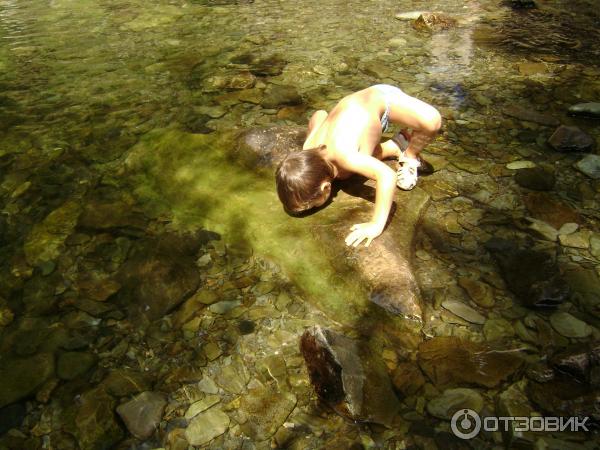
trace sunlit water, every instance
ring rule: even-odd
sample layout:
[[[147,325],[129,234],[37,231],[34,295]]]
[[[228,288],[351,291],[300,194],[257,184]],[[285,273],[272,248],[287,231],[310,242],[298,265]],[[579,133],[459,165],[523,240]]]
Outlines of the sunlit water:
[[[515,105],[577,124],[599,141],[597,122],[565,118],[564,110],[573,103],[600,100],[598,13],[593,2],[540,1],[540,10],[514,10],[497,1],[299,1],[143,1],[90,0],[0,1],[0,193],[2,197],[0,307],[4,308],[0,332],[3,367],[44,353],[58,360],[65,351],[82,351],[96,356],[82,373],[51,373],[38,387],[17,398],[9,414],[18,418],[0,444],[13,448],[187,448],[185,439],[173,431],[188,426],[183,417],[190,404],[208,394],[196,390],[197,378],[175,371],[181,365],[220,380],[220,403],[232,419],[225,432],[205,445],[211,448],[269,448],[272,442],[285,448],[437,448],[445,448],[449,422],[428,416],[423,403],[439,394],[431,384],[404,402],[400,427],[391,430],[348,423],[317,403],[298,352],[298,337],[314,322],[327,326],[348,325],[344,301],[336,295],[361,288],[318,258],[320,250],[303,228],[319,222],[319,215],[295,222],[281,212],[271,178],[259,176],[227,160],[235,132],[256,126],[305,124],[314,109],[330,109],[342,96],[375,83],[391,83],[441,109],[445,130],[431,147],[434,154],[501,164],[529,158],[570,167],[556,173],[558,196],[573,202],[587,229],[598,233],[598,186],[570,168],[574,160],[546,155],[539,149],[553,129],[503,116],[502,109]],[[195,320],[178,323],[177,312],[150,325],[134,321],[123,297],[116,307],[102,308],[110,301],[80,304],[84,274],[97,272],[101,281],[118,270],[136,245],[151,253],[155,235],[201,228],[221,234],[222,242],[205,244],[199,254],[213,258],[198,265],[203,288],[218,288],[231,311],[198,313]],[[485,237],[510,235],[515,225],[492,220],[484,231],[473,229],[474,238],[449,236],[444,253],[433,238],[418,235],[419,279],[433,320],[417,338],[450,335],[483,341],[482,328],[443,316],[433,292],[478,269],[477,251]],[[150,374],[146,388],[170,396],[156,434],[136,440],[111,411],[140,392],[97,394],[109,371],[124,368]],[[250,439],[235,411],[245,390],[230,387],[241,380],[291,392],[298,402],[277,435]],[[129,216],[113,227],[75,225],[82,210],[102,202],[117,204],[120,212],[131,209],[152,220],[140,226]],[[441,32],[419,32],[395,14],[417,10],[440,11],[457,19],[457,27]],[[299,106],[268,105],[262,96],[272,85],[293,86],[301,98]],[[109,411],[104,438],[86,428],[85,419],[96,411],[84,401],[95,397]],[[588,251],[565,250],[564,258],[594,272],[600,265]],[[384,338],[390,368],[400,360],[414,358],[414,348],[403,350]],[[431,207],[430,220],[464,208],[442,201]],[[510,295],[497,284],[498,305],[513,312]],[[555,338],[557,347],[599,339],[596,327],[586,340]],[[484,447],[502,446],[500,433],[487,435],[477,444]],[[247,373],[231,381],[222,368],[231,366]],[[506,345],[508,353],[524,347],[520,335]],[[497,181],[499,191],[513,189],[503,174]],[[493,408],[496,392],[479,389]],[[61,341],[52,330],[65,329],[71,340]],[[452,252],[461,246],[473,252],[465,258]],[[523,352],[536,354],[535,343],[529,342]],[[579,304],[572,309],[580,319],[586,314]],[[242,250],[223,245],[243,240]],[[521,310],[502,315],[520,319]],[[14,346],[23,339],[32,339],[31,345]],[[436,440],[434,428],[446,437]],[[459,169],[448,174],[455,181]]]

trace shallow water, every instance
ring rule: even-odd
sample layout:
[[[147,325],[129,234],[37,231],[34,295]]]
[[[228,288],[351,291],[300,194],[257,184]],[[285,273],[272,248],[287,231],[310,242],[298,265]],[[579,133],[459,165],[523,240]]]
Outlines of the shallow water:
[[[572,167],[583,155],[551,152],[544,143],[556,128],[526,116],[533,111],[581,128],[599,142],[598,121],[566,116],[568,105],[600,100],[598,30],[599,16],[593,1],[542,1],[536,10],[514,10],[499,1],[402,2],[274,1],[0,1],[0,168],[1,172],[0,380],[12,380],[1,393],[1,448],[187,448],[188,441],[213,448],[341,448],[467,448],[450,434],[450,421],[433,415],[427,405],[443,396],[446,386],[427,371],[418,346],[426,338],[452,336],[493,346],[464,356],[476,373],[473,380],[456,380],[452,387],[467,387],[485,399],[482,414],[500,413],[501,393],[527,389],[532,410],[548,415],[581,412],[571,404],[541,403],[539,392],[552,391],[555,385],[538,383],[549,359],[562,349],[598,341],[599,205],[600,183]],[[298,220],[282,214],[270,170],[251,170],[233,159],[237,132],[258,126],[305,125],[314,109],[330,109],[342,96],[375,83],[391,83],[439,108],[444,118],[444,130],[425,155],[440,166],[420,183],[431,198],[415,240],[414,266],[424,302],[424,327],[417,329],[369,302],[369,293],[352,251],[328,242],[320,231],[352,219],[357,214],[344,194],[321,212]],[[317,401],[297,345],[300,335],[314,323],[360,338],[385,362],[392,379],[409,366],[418,372],[415,391],[399,393],[402,406],[392,429],[346,421]],[[556,312],[522,307],[482,244],[492,237],[520,240],[552,254],[575,292]],[[156,431],[135,438],[116,409],[144,390],[160,393]],[[507,164],[524,159],[554,174],[556,187],[545,198],[519,186]],[[457,19],[457,27],[433,33],[418,31],[395,14],[419,10],[440,11]],[[523,439],[539,448],[594,447],[595,434],[540,433]],[[206,398],[212,402],[213,438],[190,437],[191,405]],[[481,353],[519,353],[524,368],[495,383],[495,367]],[[559,229],[565,223],[579,224],[555,242],[527,228],[530,215]],[[491,431],[471,443],[478,448],[503,447],[502,433]],[[598,368],[586,378],[584,404],[596,404]],[[448,299],[468,306],[469,312],[447,306]],[[287,87],[275,97],[273,86]]]

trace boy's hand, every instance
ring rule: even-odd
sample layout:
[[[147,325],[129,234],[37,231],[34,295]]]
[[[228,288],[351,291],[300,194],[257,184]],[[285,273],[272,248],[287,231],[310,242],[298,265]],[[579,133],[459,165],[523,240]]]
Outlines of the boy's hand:
[[[357,247],[365,239],[367,239],[365,246],[368,247],[373,239],[380,235],[382,231],[382,227],[375,223],[371,222],[356,224],[351,227],[352,232],[346,237],[345,242],[347,245],[351,245]]]

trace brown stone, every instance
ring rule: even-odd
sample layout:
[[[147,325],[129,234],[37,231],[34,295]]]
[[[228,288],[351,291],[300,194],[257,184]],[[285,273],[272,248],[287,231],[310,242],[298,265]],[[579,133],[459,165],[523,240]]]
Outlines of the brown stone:
[[[436,337],[422,343],[419,347],[418,360],[419,365],[423,371],[437,387],[461,386],[465,384],[473,384],[490,388],[497,386],[500,382],[509,378],[522,364],[522,360],[508,349],[498,350],[483,344],[475,343],[455,337]]]
[[[564,223],[581,223],[581,218],[573,208],[563,201],[558,199],[554,195],[544,192],[532,192],[522,196],[529,213],[532,217],[548,223],[558,230]]]

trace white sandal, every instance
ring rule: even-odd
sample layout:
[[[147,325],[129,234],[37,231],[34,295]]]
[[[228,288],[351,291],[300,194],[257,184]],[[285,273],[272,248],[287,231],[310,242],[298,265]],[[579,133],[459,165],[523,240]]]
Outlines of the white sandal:
[[[399,164],[397,172],[397,186],[403,190],[412,190],[416,185],[418,176],[417,172],[421,164],[420,160],[418,159],[405,156],[404,152],[402,152],[398,160]]]

